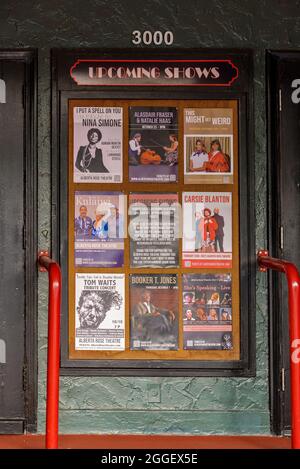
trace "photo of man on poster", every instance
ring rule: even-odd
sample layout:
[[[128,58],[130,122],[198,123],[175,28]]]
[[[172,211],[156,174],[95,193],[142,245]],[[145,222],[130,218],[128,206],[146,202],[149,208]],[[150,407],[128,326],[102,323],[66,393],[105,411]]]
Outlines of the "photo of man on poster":
[[[223,239],[224,241],[224,225],[225,225],[224,221],[224,217],[220,215],[220,209],[216,207],[215,209],[214,207],[214,214],[213,216],[217,223],[218,227],[215,234],[215,251],[224,252]]]
[[[92,225],[92,220],[88,215],[88,210],[86,206],[87,205],[81,205],[79,208],[79,216],[75,218],[75,238],[84,238],[88,237],[88,239],[91,235]]]
[[[171,332],[173,323],[175,319],[175,313],[171,310],[161,309],[152,302],[151,294],[150,290],[145,289],[141,293],[139,302],[135,304],[132,313],[132,327],[139,336],[145,340],[158,341]]]

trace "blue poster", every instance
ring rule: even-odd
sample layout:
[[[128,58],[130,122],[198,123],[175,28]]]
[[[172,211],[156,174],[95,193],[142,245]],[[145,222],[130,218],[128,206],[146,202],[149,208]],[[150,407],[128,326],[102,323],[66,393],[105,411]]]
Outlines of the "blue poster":
[[[77,191],[75,194],[75,211],[74,226],[75,248],[75,267],[122,267],[124,263],[124,195],[119,192],[82,192]]]

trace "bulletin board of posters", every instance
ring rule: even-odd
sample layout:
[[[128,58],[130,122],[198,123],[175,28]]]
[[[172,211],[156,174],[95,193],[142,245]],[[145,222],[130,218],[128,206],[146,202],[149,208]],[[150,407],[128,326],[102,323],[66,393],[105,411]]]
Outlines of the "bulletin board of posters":
[[[60,190],[60,249],[63,274],[66,284],[63,290],[63,319],[62,354],[63,368],[91,370],[96,374],[201,374],[201,370],[208,374],[249,374],[251,350],[249,312],[241,312],[246,303],[245,275],[251,268],[245,268],[245,230],[240,227],[250,221],[240,214],[250,204],[241,199],[242,188],[247,193],[245,155],[249,153],[241,146],[247,133],[244,120],[249,112],[244,95],[236,93],[210,93],[189,88],[171,93],[159,87],[154,92],[138,86],[120,92],[109,88],[111,82],[92,85],[86,83],[80,59],[70,70],[73,82],[84,87],[60,92],[61,105],[59,119],[61,128],[59,165],[55,169],[65,172]],[[101,79],[111,69],[90,67],[87,78]],[[235,71],[225,69],[226,80],[236,80]],[[115,78],[125,77],[127,67]],[[249,360],[245,367],[245,354]],[[187,77],[192,75],[190,67]]]

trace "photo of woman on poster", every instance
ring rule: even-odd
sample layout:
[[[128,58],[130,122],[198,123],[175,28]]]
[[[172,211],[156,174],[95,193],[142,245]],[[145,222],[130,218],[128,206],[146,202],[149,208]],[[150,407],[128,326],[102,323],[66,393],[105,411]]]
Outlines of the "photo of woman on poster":
[[[211,211],[209,208],[205,208],[203,214],[204,212],[204,219],[203,240],[204,241],[203,250],[206,252],[214,252],[215,250],[215,242],[216,234],[218,227],[218,225],[214,217],[212,216]]]
[[[218,292],[213,292],[210,297],[210,298],[207,302],[208,305],[211,305],[220,304],[220,296]]]
[[[214,308],[213,308],[208,311],[208,315],[207,320],[210,321],[218,321],[218,313],[216,309]]]
[[[204,171],[206,170],[205,165],[209,160],[208,154],[204,143],[201,139],[197,139],[196,141],[196,145],[195,149],[191,155],[189,159],[189,170],[192,172],[199,172]]]
[[[96,208],[95,215],[95,220],[93,221],[92,228],[92,237],[94,237],[98,239],[107,239],[108,237],[108,222],[106,216],[106,209],[100,205]]]
[[[204,216],[202,216],[201,212],[195,212],[195,250],[199,252],[204,251],[209,247],[209,251],[218,252],[224,252],[224,217],[220,213],[220,208],[214,208],[212,217],[210,209],[204,209]]]
[[[223,153],[219,139],[211,140],[209,155],[208,153],[209,161],[205,165],[205,170],[208,172],[220,172],[224,173],[230,171],[230,166],[229,155]]]
[[[183,301],[184,305],[192,305],[195,301],[195,293],[193,292],[184,292],[183,295]]]
[[[142,136],[141,133],[135,133],[129,141],[128,156],[129,165],[138,165],[139,163],[139,158],[142,150],[141,143]]]
[[[102,150],[96,146],[102,140],[102,134],[99,129],[95,128],[88,129],[87,136],[88,144],[84,146],[80,146],[77,155],[75,166],[80,172],[91,173],[109,173],[108,169],[104,166],[103,161]]]
[[[224,306],[231,306],[232,304],[232,299],[229,293],[225,293],[224,296],[224,297],[221,302],[221,305]]]
[[[170,142],[170,146],[164,146],[163,148],[165,151],[165,161],[164,159],[165,164],[170,165],[168,166],[173,166],[178,163],[178,142],[177,135],[174,134],[170,134],[169,137]]]
[[[220,320],[223,321],[232,321],[232,317],[231,308],[227,308],[225,309],[221,309],[221,316]]]
[[[186,321],[195,321],[195,318],[193,318],[193,313],[191,309],[187,309],[185,313],[185,316],[183,320]]]
[[[200,307],[201,308],[197,308],[196,313],[196,319],[199,321],[206,321],[208,320],[207,315],[204,309]]]

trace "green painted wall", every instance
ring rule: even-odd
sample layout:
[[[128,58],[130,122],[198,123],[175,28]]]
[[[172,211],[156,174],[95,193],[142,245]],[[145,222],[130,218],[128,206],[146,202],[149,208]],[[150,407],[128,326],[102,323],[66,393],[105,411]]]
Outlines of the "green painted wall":
[[[255,141],[251,142],[255,149],[256,171],[256,248],[266,246],[266,134],[265,91],[265,50],[269,48],[278,49],[294,49],[300,46],[300,23],[298,3],[285,0],[265,0],[246,2],[242,0],[187,0],[183,2],[167,0],[149,0],[143,3],[139,0],[54,0],[48,1],[14,0],[2,0],[0,7],[0,48],[37,47],[39,52],[38,112],[39,174],[39,242],[41,249],[49,246],[51,236],[50,229],[50,48],[55,47],[117,47],[130,47],[131,32],[135,29],[171,29],[175,34],[174,48],[207,47],[234,48],[245,47],[255,49]],[[257,274],[257,377],[248,379],[234,378],[89,378],[65,377],[61,379],[60,408],[60,431],[76,433],[191,433],[195,434],[224,433],[256,434],[269,432],[268,367],[267,327],[268,321],[266,275]],[[39,280],[39,301],[38,316],[39,338],[39,381],[38,430],[43,433],[45,422],[45,380],[47,296],[47,276],[41,273]],[[148,386],[156,382],[160,393],[160,402],[151,403],[151,390]]]

